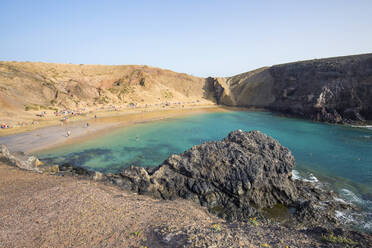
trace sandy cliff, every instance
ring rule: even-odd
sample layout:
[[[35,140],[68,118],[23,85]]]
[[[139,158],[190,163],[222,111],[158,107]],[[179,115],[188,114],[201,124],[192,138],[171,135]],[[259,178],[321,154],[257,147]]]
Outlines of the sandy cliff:
[[[76,109],[110,105],[123,106],[139,106],[169,104],[183,104],[195,102],[202,103],[213,103],[213,96],[208,94],[212,90],[206,89],[206,79],[146,66],[115,66],[62,64],[22,62],[0,62],[0,117],[16,118],[20,115],[26,115],[34,110],[67,109]]]

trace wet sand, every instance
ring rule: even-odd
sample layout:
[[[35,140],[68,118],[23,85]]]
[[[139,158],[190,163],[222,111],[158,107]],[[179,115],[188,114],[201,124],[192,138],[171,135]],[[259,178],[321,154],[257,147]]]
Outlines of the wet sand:
[[[112,131],[118,128],[135,124],[170,118],[180,117],[189,115],[213,112],[230,111],[230,109],[213,106],[202,106],[200,107],[196,107],[184,109],[169,109],[163,110],[143,111],[123,113],[101,113],[98,118],[85,119],[65,124],[60,123],[59,125],[50,126],[6,136],[0,137],[0,144],[4,144],[13,152],[19,152],[32,153],[51,148],[67,145],[85,140],[94,138]],[[70,136],[66,135],[70,130]],[[85,126],[89,122],[89,127]]]

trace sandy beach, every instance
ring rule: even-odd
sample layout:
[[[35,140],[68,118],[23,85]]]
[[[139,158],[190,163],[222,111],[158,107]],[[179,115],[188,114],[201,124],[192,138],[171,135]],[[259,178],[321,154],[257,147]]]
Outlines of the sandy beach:
[[[111,131],[117,128],[132,125],[139,123],[154,121],[169,118],[179,117],[210,112],[230,111],[230,109],[218,107],[214,105],[206,105],[202,106],[192,106],[186,108],[176,109],[172,108],[168,109],[139,109],[127,111],[113,112],[101,112],[97,114],[97,118],[94,118],[94,114],[65,123],[56,120],[43,123],[37,128],[33,130],[23,129],[12,130],[18,132],[4,136],[0,136],[0,144],[4,144],[13,152],[17,152],[34,153],[45,149],[68,145],[74,143],[93,138]],[[90,125],[87,127],[87,122]],[[71,134],[68,136],[68,131]]]

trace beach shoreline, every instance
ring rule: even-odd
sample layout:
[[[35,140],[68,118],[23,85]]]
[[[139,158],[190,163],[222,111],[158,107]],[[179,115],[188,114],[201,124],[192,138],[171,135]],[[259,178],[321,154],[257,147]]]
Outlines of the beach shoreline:
[[[27,154],[32,154],[51,149],[81,142],[89,139],[93,139],[113,131],[119,128],[131,126],[136,124],[186,116],[211,112],[223,112],[236,110],[233,108],[228,108],[215,105],[203,105],[199,106],[194,106],[180,109],[176,108],[162,109],[144,109],[128,111],[112,112],[100,112],[96,118],[92,115],[82,119],[78,119],[65,124],[51,121],[51,125],[40,125],[40,127],[32,130],[23,130],[19,129],[19,132],[13,133],[6,136],[0,136],[0,144],[4,144],[13,152],[23,152]]]

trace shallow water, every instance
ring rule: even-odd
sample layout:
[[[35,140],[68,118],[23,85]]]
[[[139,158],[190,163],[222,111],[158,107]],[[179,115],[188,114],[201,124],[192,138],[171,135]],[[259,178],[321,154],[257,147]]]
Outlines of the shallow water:
[[[146,123],[120,129],[101,137],[65,147],[43,152],[39,155],[42,160],[54,163],[70,162],[73,164],[105,172],[116,172],[123,168],[131,165],[142,166],[157,166],[172,153],[180,153],[194,145],[207,141],[223,139],[231,130],[241,129],[245,131],[259,130],[275,138],[283,145],[289,148],[295,157],[297,175],[308,180],[327,182],[332,188],[340,192],[344,198],[350,201],[357,201],[372,213],[371,201],[372,197],[372,130],[368,129],[318,123],[290,118],[280,117],[267,112],[227,112],[200,114],[192,116]],[[355,195],[349,195],[349,191]]]

